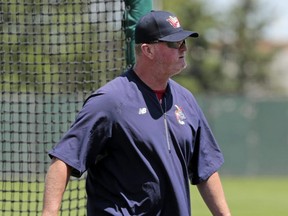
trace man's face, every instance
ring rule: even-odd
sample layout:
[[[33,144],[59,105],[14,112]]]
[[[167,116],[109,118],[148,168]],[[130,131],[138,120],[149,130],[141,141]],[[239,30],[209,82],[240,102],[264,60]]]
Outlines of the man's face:
[[[170,77],[182,71],[187,65],[185,59],[185,53],[187,50],[186,43],[185,45],[185,40],[177,42],[161,42],[161,41],[155,44],[156,55],[155,56],[155,61],[165,72]]]

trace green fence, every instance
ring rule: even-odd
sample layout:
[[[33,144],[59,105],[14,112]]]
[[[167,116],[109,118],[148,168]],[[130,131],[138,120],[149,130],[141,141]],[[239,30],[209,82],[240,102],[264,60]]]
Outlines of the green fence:
[[[241,97],[208,97],[202,96],[197,98],[209,122],[215,136],[224,153],[225,159],[225,163],[221,170],[222,173],[228,175],[288,175],[288,99],[252,99]],[[61,110],[68,110],[72,107],[80,109],[83,103],[78,103],[73,106],[60,102],[70,100],[79,101],[79,97],[84,97],[76,93],[73,97],[70,95],[53,96],[54,106],[47,102],[53,99],[39,95],[35,99],[24,95],[14,103],[2,103],[2,110],[19,110],[26,114],[20,116],[16,114],[12,115],[2,116],[2,119],[9,118],[2,122],[2,141],[16,142],[21,143],[20,149],[13,149],[13,145],[2,143],[2,161],[8,161],[14,158],[12,163],[6,164],[4,172],[7,178],[9,170],[14,170],[21,169],[19,178],[24,178],[30,169],[36,169],[40,175],[49,161],[47,155],[42,153],[50,149],[67,129],[71,120],[76,114],[77,110],[70,110],[70,112],[62,112]],[[30,133],[29,138],[25,132],[28,128],[20,122],[27,122],[28,118],[31,123],[28,130],[35,131]],[[18,129],[18,132],[11,137],[11,131]],[[42,161],[43,163],[34,164],[35,161]],[[38,104],[37,111],[35,108],[36,100]],[[53,125],[49,124],[45,124],[45,122],[53,122]],[[28,97],[30,102],[25,104]],[[8,124],[9,120],[15,123]],[[44,134],[47,130],[52,132]],[[29,178],[34,178],[32,174]],[[38,126],[34,123],[37,122]]]
[[[205,113],[208,120],[211,126],[215,136],[225,155],[225,163],[221,171],[223,174],[232,175],[288,175],[288,98],[272,98],[253,99],[241,97],[206,97],[200,96],[198,100]]]

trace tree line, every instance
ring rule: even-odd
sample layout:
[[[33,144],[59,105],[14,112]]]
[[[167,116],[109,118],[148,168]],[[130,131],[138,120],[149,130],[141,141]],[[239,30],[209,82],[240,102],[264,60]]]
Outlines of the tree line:
[[[125,69],[125,40],[121,23],[122,5],[109,2],[71,1],[25,1],[21,3],[15,0],[3,0],[1,4],[0,25],[1,29],[0,40],[1,74],[0,78],[2,91],[70,92],[75,90],[84,91],[89,91],[102,85]],[[205,1],[197,0],[177,0],[177,4],[172,0],[166,0],[162,2],[163,9],[176,13],[181,22],[183,28],[194,30],[200,33],[200,37],[194,40],[187,40],[189,48],[187,55],[188,65],[184,72],[174,78],[194,93],[223,94],[235,94],[246,95],[261,92],[270,91],[270,71],[269,67],[278,49],[262,50],[260,43],[263,39],[263,31],[270,21],[273,14],[263,13],[263,5],[259,4],[259,1],[245,0],[240,1],[224,13],[207,10],[207,6],[214,7]],[[111,14],[117,12],[119,20],[115,21],[115,17]]]
[[[250,0],[243,0],[239,1],[229,9],[218,12],[211,10],[207,10],[207,7],[213,7],[213,5],[207,5],[207,2],[199,0],[190,1],[184,0],[178,0],[176,5],[173,0],[162,1],[163,9],[172,11],[177,15],[183,27],[187,29],[191,29],[200,32],[200,37],[195,40],[188,40],[190,43],[188,57],[189,67],[179,76],[174,78],[192,91],[198,93],[222,94],[254,95],[266,92],[271,90],[270,74],[271,72],[269,67],[275,55],[277,54],[278,48],[274,48],[269,50],[262,50],[261,43],[266,39],[263,37],[265,28],[271,22],[273,14],[265,12],[265,5],[260,4],[260,1]]]

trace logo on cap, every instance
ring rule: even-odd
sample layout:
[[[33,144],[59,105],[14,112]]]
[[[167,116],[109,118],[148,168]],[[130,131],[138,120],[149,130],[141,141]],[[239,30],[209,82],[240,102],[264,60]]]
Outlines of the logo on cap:
[[[181,27],[180,24],[180,23],[177,17],[175,17],[169,16],[169,18],[165,20],[168,21],[171,25],[172,26],[174,27],[172,28],[177,28]]]

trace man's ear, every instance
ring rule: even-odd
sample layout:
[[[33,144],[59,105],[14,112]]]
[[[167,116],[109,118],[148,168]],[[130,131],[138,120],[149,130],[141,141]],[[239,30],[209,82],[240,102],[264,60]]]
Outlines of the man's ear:
[[[149,44],[145,44],[145,43],[141,45],[142,53],[150,59],[153,59],[154,57],[155,50],[154,46],[153,46]]]

